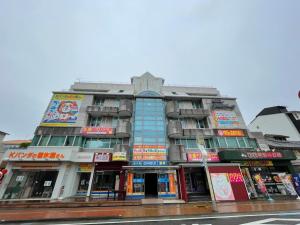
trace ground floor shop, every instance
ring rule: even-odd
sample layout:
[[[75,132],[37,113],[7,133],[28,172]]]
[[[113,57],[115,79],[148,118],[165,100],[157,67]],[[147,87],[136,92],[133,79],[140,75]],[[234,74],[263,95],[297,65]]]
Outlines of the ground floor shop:
[[[139,169],[135,168],[131,168],[129,167],[126,173],[126,199],[132,199],[155,198],[169,198],[178,199],[178,189],[177,174],[175,169],[165,169],[143,168]]]
[[[265,197],[272,198],[297,197],[293,182],[292,172],[293,172],[291,161],[295,157],[291,151],[285,150],[286,151],[266,152],[249,152],[235,151],[237,152],[230,151],[226,152],[224,151],[220,153],[221,160],[235,162],[240,164],[243,176],[248,193],[250,198],[254,198]]]

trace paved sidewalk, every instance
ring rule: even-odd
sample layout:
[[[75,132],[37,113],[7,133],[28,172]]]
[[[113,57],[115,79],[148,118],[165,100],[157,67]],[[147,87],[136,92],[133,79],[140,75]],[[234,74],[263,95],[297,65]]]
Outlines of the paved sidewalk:
[[[125,206],[107,207],[93,207],[71,208],[56,208],[58,209],[51,208],[29,209],[0,209],[0,219],[2,222],[7,221],[31,221],[54,220],[91,219],[122,218],[150,217],[171,216],[196,215],[216,213],[212,211],[211,204],[205,203],[190,203],[186,204],[175,204],[153,205],[130,206],[124,207]],[[300,210],[300,200],[292,200],[290,201],[273,201],[275,202],[261,201],[233,202],[227,203],[218,203],[217,206],[218,213],[229,213],[262,212],[268,212]]]

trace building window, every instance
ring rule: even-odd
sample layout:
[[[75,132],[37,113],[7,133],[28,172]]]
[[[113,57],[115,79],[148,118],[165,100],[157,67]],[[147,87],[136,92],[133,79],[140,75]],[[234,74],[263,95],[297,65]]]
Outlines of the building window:
[[[104,99],[102,98],[97,98],[97,96],[94,100],[94,105],[101,106],[105,105],[104,104]]]
[[[197,149],[198,147],[196,139],[176,139],[175,142],[176,144],[180,144],[184,145],[185,149]]]
[[[214,144],[212,139],[204,139],[205,144],[205,148],[208,149],[210,149],[214,147]]]
[[[203,108],[202,101],[200,100],[198,101],[193,101],[192,103],[193,109],[199,109]]]
[[[31,146],[37,146],[40,140],[41,136],[39,135],[35,135],[33,139],[32,138]]]
[[[65,144],[65,146],[72,146],[75,138],[74,136],[67,136]]]
[[[51,136],[50,140],[48,144],[48,146],[63,146],[65,142],[66,136]]]
[[[40,141],[38,145],[39,146],[47,146],[50,136],[48,135],[46,136],[42,136]]]
[[[252,148],[256,148],[254,149],[258,148],[258,145],[255,139],[248,139],[250,147]]]
[[[89,126],[96,127],[109,127],[116,128],[117,126],[118,119],[114,117],[91,117],[89,122]]]
[[[112,148],[117,144],[122,144],[122,139],[114,139],[106,138],[108,139],[102,138],[86,138],[84,142],[83,148]]]
[[[233,138],[226,138],[227,146],[229,148],[238,148],[239,146],[236,138],[235,137]]]
[[[247,146],[244,138],[237,138],[239,146],[239,147],[244,148],[248,147]]]
[[[207,124],[206,119],[201,119],[203,120],[196,120],[196,127],[199,129],[203,128],[207,128],[208,127]]]

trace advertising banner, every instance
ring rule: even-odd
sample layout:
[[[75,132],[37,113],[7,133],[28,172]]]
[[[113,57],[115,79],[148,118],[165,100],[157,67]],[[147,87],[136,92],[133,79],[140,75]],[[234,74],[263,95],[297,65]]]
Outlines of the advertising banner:
[[[169,173],[169,184],[170,188],[169,186],[170,192],[171,193],[176,193],[176,191],[175,184],[176,186],[175,181],[174,174],[173,173]]]
[[[93,162],[94,157],[94,153],[86,152],[78,152],[74,154],[73,153],[72,161],[75,162]]]
[[[111,159],[111,153],[95,153],[94,160],[94,162],[109,162]]]
[[[91,172],[93,169],[93,165],[91,164],[80,164],[78,168],[78,172]]]
[[[83,127],[80,132],[83,135],[91,135],[93,134],[98,135],[96,134],[101,135],[112,135],[113,133],[113,128],[105,127]]]
[[[293,175],[293,179],[295,188],[299,196],[300,192],[300,174],[298,173],[294,174]]]
[[[292,180],[292,176],[290,174],[280,173],[278,175],[280,178],[287,191],[289,195],[297,195],[297,194],[293,185]]]
[[[216,128],[238,128],[240,125],[240,123],[236,114],[234,111],[222,110],[216,110],[212,112],[213,120],[214,124]]]
[[[112,161],[128,161],[127,158],[127,153],[125,152],[114,152],[112,157]]]
[[[167,165],[167,151],[166,146],[162,145],[135,145],[133,146],[133,150],[132,161],[133,159],[132,165],[137,166],[160,166]]]
[[[203,162],[203,157],[201,152],[189,152],[191,153],[187,153],[187,158],[188,162]],[[219,158],[218,154],[215,152],[209,152],[208,150],[207,155],[207,162],[218,162],[220,161]]]
[[[227,173],[212,173],[210,174],[214,192],[216,200],[219,201],[235,200],[235,199],[230,182]]]
[[[265,184],[260,174],[255,174],[253,177],[257,185],[258,190],[262,191],[261,192],[261,193],[266,194],[267,194],[267,189]]]
[[[217,132],[219,136],[232,137],[241,137],[245,136],[244,131],[242,130],[227,129],[225,130],[218,130]]]
[[[133,175],[132,173],[128,173],[127,178],[127,188],[126,192],[127,190],[127,195],[129,195],[133,193]]]
[[[79,111],[84,95],[68,94],[55,94],[52,99],[46,112],[41,124],[41,126],[74,126],[78,118]]]

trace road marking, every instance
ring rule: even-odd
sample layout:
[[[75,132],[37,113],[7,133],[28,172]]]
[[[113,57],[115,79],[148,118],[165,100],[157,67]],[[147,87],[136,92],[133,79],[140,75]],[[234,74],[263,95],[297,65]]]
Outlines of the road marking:
[[[285,221],[293,221],[300,222],[300,219],[293,219],[277,218],[269,218],[267,219],[260,220],[256,221],[253,221],[249,223],[239,224],[242,225],[262,225],[268,223],[268,225],[282,225],[277,223],[276,224],[274,223],[270,223],[270,222]],[[296,223],[295,225],[297,225]]]
[[[213,216],[195,217],[191,217],[181,218],[183,217],[177,218],[167,218],[155,219],[127,220],[123,220],[105,221],[97,220],[99,221],[89,222],[69,223],[50,223],[47,225],[85,225],[106,224],[119,224],[132,223],[153,222],[175,221],[190,220],[200,220],[211,219],[230,218],[251,217],[273,216],[297,215],[300,216],[300,212],[292,212],[290,213],[277,213],[257,214],[247,214],[229,215]]]

